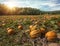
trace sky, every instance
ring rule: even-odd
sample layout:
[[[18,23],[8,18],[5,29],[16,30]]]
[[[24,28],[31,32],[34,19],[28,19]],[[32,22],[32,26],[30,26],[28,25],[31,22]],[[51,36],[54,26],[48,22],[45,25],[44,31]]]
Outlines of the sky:
[[[7,4],[10,3],[14,4],[15,6],[22,7],[30,7],[39,9],[45,11],[49,11],[60,10],[60,0],[0,0],[0,3],[6,4],[7,2]]]

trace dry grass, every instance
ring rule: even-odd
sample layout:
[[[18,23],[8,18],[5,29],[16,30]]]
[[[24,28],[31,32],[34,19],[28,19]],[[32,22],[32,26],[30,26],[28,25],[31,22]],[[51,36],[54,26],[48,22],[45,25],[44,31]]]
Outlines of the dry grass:
[[[47,28],[45,29],[49,31],[51,30],[55,30],[57,33],[60,32],[60,27],[59,29],[60,26],[58,25],[57,24],[58,21],[60,21],[60,15],[41,15],[43,16],[38,15],[34,16],[36,15],[32,16],[33,15],[29,16],[31,15],[28,16],[24,15],[25,16],[20,15],[19,17],[19,15],[11,16],[5,15],[7,16],[0,16],[0,46],[32,46],[36,44],[36,45],[43,46],[41,45],[45,43],[40,41],[42,40],[39,38],[39,37],[35,39],[31,39],[29,35],[30,30],[29,27],[31,25],[37,25],[37,30],[41,27]],[[15,32],[14,34],[10,35],[7,33],[7,28],[13,28]],[[22,25],[23,26],[23,30],[19,29],[18,30],[18,25]],[[32,42],[36,41],[36,43],[35,44]],[[59,42],[60,41],[56,42],[59,43]],[[44,41],[44,38],[43,39]]]

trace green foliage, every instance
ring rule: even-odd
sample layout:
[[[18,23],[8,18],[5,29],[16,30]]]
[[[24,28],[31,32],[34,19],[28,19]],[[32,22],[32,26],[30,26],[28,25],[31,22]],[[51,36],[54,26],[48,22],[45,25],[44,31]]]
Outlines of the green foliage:
[[[0,4],[0,14],[2,15],[6,14],[5,15],[9,14],[7,15],[12,15],[10,14],[15,15],[39,15],[40,14],[40,10],[35,8],[21,8],[15,7],[15,12],[14,10],[10,10],[8,7],[3,4]]]
[[[36,44],[37,45],[42,46],[42,44],[40,40],[43,40],[45,38],[41,39],[38,39],[39,37],[37,39],[32,39],[30,38],[29,33],[29,31],[27,34],[27,30],[30,31],[29,26],[31,25],[35,25],[33,22],[38,22],[39,20],[39,23],[37,25],[36,23],[37,27],[36,27],[39,31],[41,26],[42,27],[46,29],[46,31],[55,30],[57,32],[58,30],[60,33],[60,28],[56,23],[60,20],[58,16],[58,18],[53,18],[49,19],[48,17],[49,20],[46,19],[45,23],[44,21],[43,23],[44,16],[38,16],[38,19],[37,16],[31,16],[36,19],[37,20],[31,21],[32,17],[31,19],[29,15],[29,17],[27,16],[28,17],[24,16],[13,16],[15,17],[9,16],[0,16],[0,22],[2,25],[3,22],[2,21],[4,20],[4,23],[7,25],[0,27],[0,46],[33,46],[33,43],[31,43],[35,41],[33,40],[35,40]],[[7,31],[7,27],[8,29],[9,27],[13,28],[16,33],[11,35],[8,35]],[[23,26],[23,30],[18,29],[18,25],[21,24]],[[35,18],[35,17],[36,17],[37,18]],[[3,18],[3,19],[2,20],[2,18]],[[7,19],[8,18],[10,19]],[[59,30],[58,29],[59,27]],[[60,41],[59,42],[60,44]]]

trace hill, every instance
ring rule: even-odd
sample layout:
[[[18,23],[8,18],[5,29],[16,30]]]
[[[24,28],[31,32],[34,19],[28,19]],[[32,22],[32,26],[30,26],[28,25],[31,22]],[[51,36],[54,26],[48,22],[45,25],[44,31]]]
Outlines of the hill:
[[[0,15],[36,15],[45,14],[49,13],[47,14],[60,14],[60,10],[58,11],[59,10],[55,11],[41,11],[40,9],[28,7],[21,8],[19,7],[15,7],[11,9],[6,6],[7,5],[1,4],[0,5]]]
[[[22,14],[20,15],[39,15],[41,11],[39,9],[33,8],[27,7],[29,8],[25,7],[23,8],[15,7],[11,9],[9,9],[6,5],[2,4],[0,4],[0,14],[6,14],[4,15],[9,14],[18,15]]]

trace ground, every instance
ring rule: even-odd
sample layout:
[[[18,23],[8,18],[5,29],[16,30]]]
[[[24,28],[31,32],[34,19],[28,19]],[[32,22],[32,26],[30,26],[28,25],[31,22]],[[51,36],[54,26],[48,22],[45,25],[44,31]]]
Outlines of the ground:
[[[14,15],[16,16],[10,15],[12,16],[8,15],[2,15],[4,16],[0,16],[0,46],[36,46],[34,45],[41,46],[46,46],[44,45],[53,46],[59,46],[60,44],[60,29],[60,25],[56,23],[60,22],[60,15],[33,15],[35,16],[31,15]],[[40,30],[38,29],[42,27],[46,28],[46,31],[53,31],[54,30],[57,34],[58,37],[57,37],[59,40],[56,40],[56,42],[46,42],[49,44],[45,44],[45,41],[41,41],[44,40],[45,37],[41,39],[42,38],[38,37],[34,39],[31,38],[29,34],[30,33],[30,29],[29,26],[32,25],[34,26],[37,25],[36,30]],[[13,29],[15,33],[14,33],[10,35],[8,34],[7,29],[8,28],[12,28]],[[21,25],[23,29],[18,29],[18,26]],[[35,40],[36,43],[34,43]]]

